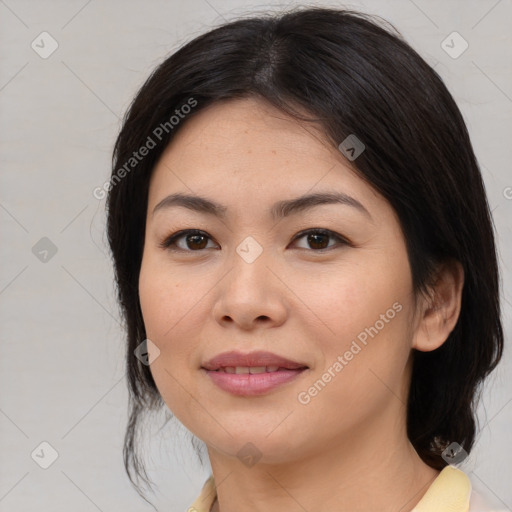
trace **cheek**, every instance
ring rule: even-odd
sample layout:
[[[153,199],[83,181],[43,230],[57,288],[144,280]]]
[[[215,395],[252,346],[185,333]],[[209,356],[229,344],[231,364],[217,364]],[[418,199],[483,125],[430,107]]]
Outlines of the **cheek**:
[[[160,261],[157,257],[150,255],[143,260],[139,280],[139,298],[147,336],[154,339],[162,350],[166,349],[176,337],[176,331],[186,335],[186,325],[190,325],[189,316],[198,304],[204,294],[202,286],[191,286],[189,277],[185,277],[186,273],[177,269],[172,269]]]
[[[410,350],[409,334],[411,286],[407,260],[392,262],[371,256],[366,263],[363,257],[358,262],[325,274],[316,274],[314,279],[294,281],[301,284],[296,295],[306,298],[307,305],[315,315],[309,315],[312,320],[304,325],[308,338],[315,341],[322,355],[318,362],[314,377],[330,383],[323,389],[329,389],[318,403],[328,404],[341,398],[356,407],[361,407],[361,398],[368,404],[375,403],[375,396],[389,393],[386,386],[398,391]],[[321,335],[317,325],[322,325]]]
[[[151,258],[147,258],[142,265],[139,280],[139,297],[146,335],[159,348],[159,353],[149,367],[156,385],[164,400],[170,408],[176,407],[180,402],[177,382],[183,382],[189,365],[190,353],[193,348],[193,343],[182,343],[183,339],[193,340],[191,333],[186,333],[187,323],[187,313],[191,308],[188,301],[194,299],[187,294],[184,298],[181,284],[171,275],[152,263]]]
[[[184,408],[187,401],[187,395],[183,389],[188,387],[186,382],[188,369],[189,354],[193,349],[193,343],[182,343],[183,339],[193,339],[186,333],[187,321],[187,313],[191,308],[189,301],[194,299],[190,294],[183,296],[183,286],[178,277],[161,268],[161,264],[146,256],[142,264],[139,279],[139,297],[146,335],[159,349],[159,354],[150,365],[150,370],[158,390],[163,400],[171,411],[180,413]]]
[[[408,295],[408,279],[406,275],[389,272],[383,272],[374,258],[368,265],[360,264],[346,265],[331,269],[327,272],[317,273],[309,277],[303,275],[293,277],[294,291],[310,310],[309,317],[322,325],[322,330],[327,336],[320,336],[317,341],[341,350],[344,342],[348,342],[378,322],[377,327],[380,331],[385,324],[387,331],[397,315],[397,310],[404,307],[403,301]]]

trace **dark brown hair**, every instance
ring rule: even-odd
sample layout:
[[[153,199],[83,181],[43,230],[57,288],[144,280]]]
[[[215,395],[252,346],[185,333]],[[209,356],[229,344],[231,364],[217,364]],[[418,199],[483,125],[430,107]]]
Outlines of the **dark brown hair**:
[[[439,75],[403,39],[395,28],[377,17],[349,10],[322,8],[296,8],[291,11],[241,19],[223,25],[193,39],[163,61],[141,87],[126,114],[113,153],[112,177],[107,199],[108,237],[113,257],[118,296],[127,333],[127,371],[130,393],[130,417],[125,437],[124,458],[128,475],[149,482],[137,450],[137,428],[141,413],[164,406],[149,369],[134,356],[134,350],[146,337],[138,296],[138,280],[143,251],[149,180],[156,163],[175,133],[203,108],[222,99],[258,97],[297,119],[318,122],[335,148],[350,134],[356,134],[367,148],[353,163],[358,174],[389,202],[398,216],[405,237],[415,293],[428,292],[429,281],[438,263],[452,259],[461,262],[465,276],[459,320],[445,343],[434,352],[414,352],[407,416],[408,437],[423,461],[439,470],[447,464],[439,454],[454,440],[469,452],[475,440],[475,408],[484,378],[494,369],[502,356],[503,342],[499,296],[499,279],[492,220],[479,167],[461,113]],[[135,164],[132,153],[148,143],[148,136],[157,144]],[[177,123],[170,122],[171,116],[183,113]],[[194,99],[194,108],[182,108]]]

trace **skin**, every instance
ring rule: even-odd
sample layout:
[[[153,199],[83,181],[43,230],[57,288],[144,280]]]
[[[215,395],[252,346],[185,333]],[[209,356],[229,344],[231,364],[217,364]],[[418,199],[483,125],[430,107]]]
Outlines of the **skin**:
[[[185,122],[156,165],[150,182],[144,251],[139,283],[139,294],[147,336],[161,351],[149,368],[168,408],[191,432],[206,443],[219,497],[212,510],[226,512],[250,509],[257,512],[346,510],[355,511],[411,511],[439,473],[422,462],[406,436],[406,406],[410,377],[411,349],[434,350],[445,341],[459,317],[463,273],[458,263],[441,266],[431,299],[413,295],[411,273],[404,239],[396,214],[388,202],[357,175],[338,149],[329,145],[318,127],[291,119],[258,98],[219,101]],[[202,362],[228,350],[267,350],[306,364],[310,368],[294,380],[260,397],[235,396],[218,388],[201,369]],[[272,220],[267,211],[277,201],[309,193],[335,190],[350,195],[364,205],[369,215],[347,205],[324,204],[279,220]],[[298,402],[298,394],[309,389],[365,329],[371,326],[398,301],[402,308],[346,365],[306,404]],[[151,213],[164,197],[176,192],[204,196],[227,207],[225,219],[177,206]],[[253,263],[247,263],[235,250],[248,235],[254,238],[264,251]],[[307,235],[294,240],[301,229],[324,228],[351,241],[349,246],[330,236],[308,242]],[[158,244],[181,229],[201,229],[207,238],[180,237],[173,251]],[[244,464],[236,453],[250,441],[262,456],[252,467]]]

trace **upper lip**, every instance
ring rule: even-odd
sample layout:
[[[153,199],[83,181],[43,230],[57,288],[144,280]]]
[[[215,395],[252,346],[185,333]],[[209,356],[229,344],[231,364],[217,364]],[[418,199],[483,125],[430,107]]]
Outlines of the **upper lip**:
[[[255,351],[248,353],[244,353],[236,351],[232,351],[222,353],[202,364],[202,368],[212,371],[227,367],[252,367],[275,366],[291,369],[307,368],[307,365],[289,359],[267,351]]]

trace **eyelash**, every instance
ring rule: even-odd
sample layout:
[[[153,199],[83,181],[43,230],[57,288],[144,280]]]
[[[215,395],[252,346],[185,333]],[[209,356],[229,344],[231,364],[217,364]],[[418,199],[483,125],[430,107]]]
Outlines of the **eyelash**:
[[[186,230],[182,230],[175,233],[168,237],[158,244],[160,248],[178,252],[202,252],[206,249],[201,249],[195,250],[176,248],[176,241],[188,235],[200,235],[205,236],[211,240],[211,237],[204,231],[196,229],[190,229]],[[334,232],[323,228],[314,228],[302,231],[293,238],[292,243],[310,234],[319,234],[328,236],[337,240],[338,242],[337,247],[345,245],[352,246],[350,241]],[[329,251],[336,247],[336,245],[320,249],[305,249],[311,252],[322,253]]]

